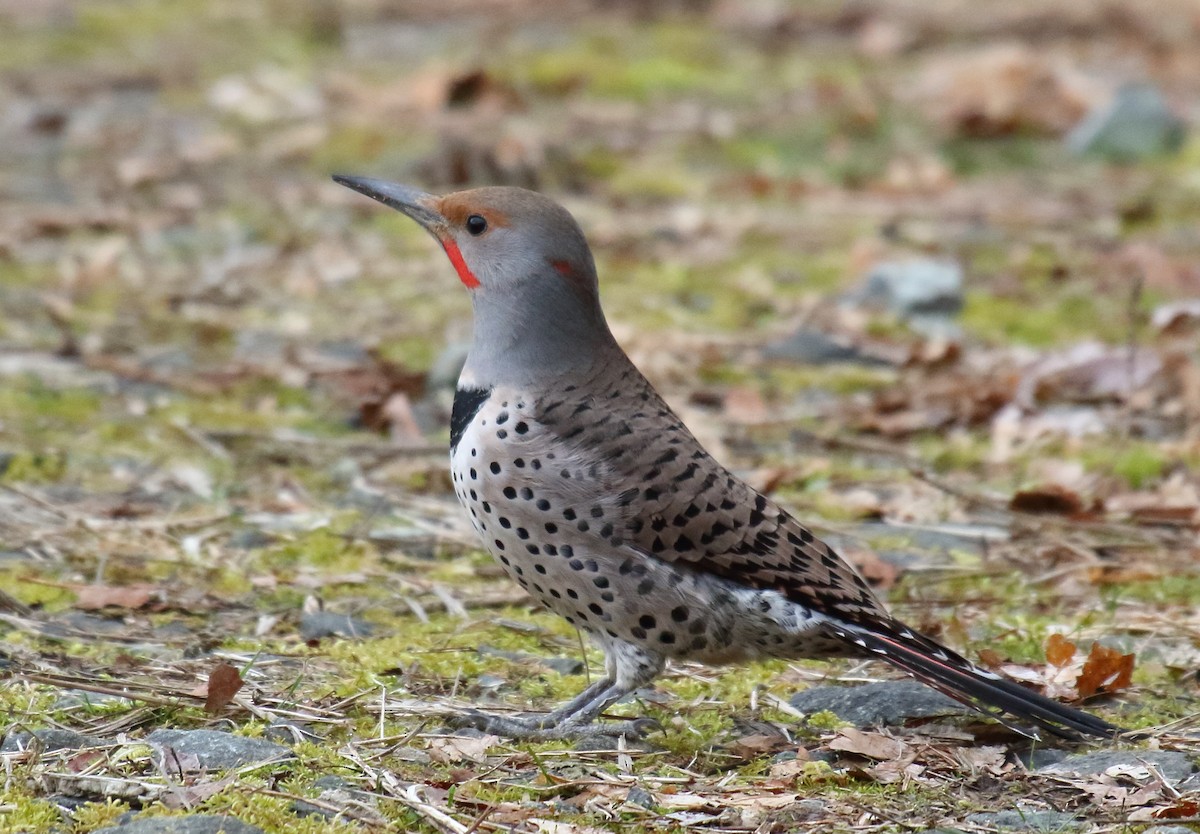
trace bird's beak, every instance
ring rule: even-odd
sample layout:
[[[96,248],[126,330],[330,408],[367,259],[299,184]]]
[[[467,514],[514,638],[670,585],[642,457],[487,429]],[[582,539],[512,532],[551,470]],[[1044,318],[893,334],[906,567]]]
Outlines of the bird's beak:
[[[437,197],[409,186],[372,178],[343,175],[333,175],[332,179],[338,183],[378,201],[404,214],[417,222],[437,237],[443,237],[439,232],[447,223],[446,219],[436,208],[439,202]]]

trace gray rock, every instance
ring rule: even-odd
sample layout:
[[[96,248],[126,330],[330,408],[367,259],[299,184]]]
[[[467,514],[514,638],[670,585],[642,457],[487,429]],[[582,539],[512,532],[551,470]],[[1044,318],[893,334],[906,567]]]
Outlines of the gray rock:
[[[470,347],[470,342],[459,342],[447,345],[434,360],[429,370],[426,381],[426,387],[428,391],[447,390],[452,391],[456,388],[458,378],[465,363]]]
[[[289,719],[279,719],[273,721],[264,731],[264,738],[285,745],[295,744],[303,740],[319,741],[321,737],[312,732],[305,723]]]
[[[260,530],[252,528],[244,528],[232,532],[225,543],[230,549],[247,550],[261,549],[268,546],[274,542],[276,538]]]
[[[49,728],[35,730],[31,733],[20,731],[9,733],[0,745],[0,753],[14,753],[27,749],[35,736],[41,743],[45,751],[76,750],[86,748],[104,746],[110,743],[102,738],[63,729]]]
[[[1067,146],[1076,153],[1097,155],[1118,161],[1134,161],[1180,150],[1187,132],[1184,123],[1172,110],[1159,90],[1148,84],[1130,84],[1121,89],[1110,102],[1093,110],[1071,131],[1066,140]]]
[[[263,834],[262,829],[244,822],[234,817],[199,814],[194,815],[138,817],[126,823],[116,826],[96,830],[93,834]]]
[[[306,641],[328,637],[341,637],[350,638],[367,637],[372,634],[373,628],[370,624],[349,616],[325,611],[302,614],[300,625],[300,637]]]
[[[1039,747],[1017,754],[1017,758],[1029,769],[1034,770],[1056,764],[1069,757],[1069,752],[1060,749]]]
[[[1074,776],[1099,775],[1114,766],[1133,767],[1145,767],[1148,763],[1161,772],[1165,780],[1172,784],[1180,783],[1197,772],[1196,764],[1185,754],[1177,751],[1126,750],[1120,751],[1087,753],[1068,756],[1060,761],[1037,768],[1038,773]]]
[[[810,365],[823,365],[841,363],[851,363],[875,367],[891,365],[887,361],[865,354],[853,345],[846,345],[821,332],[802,328],[786,338],[769,344],[761,351],[765,359],[795,362]]]
[[[147,742],[158,748],[170,748],[182,756],[196,757],[201,768],[221,769],[242,766],[253,763],[291,758],[294,754],[287,748],[265,740],[248,738],[214,730],[177,730],[161,729],[153,732],[146,738]]]
[[[962,267],[956,262],[948,259],[914,258],[915,259],[881,262],[875,265],[868,274],[864,285],[854,299],[868,306],[881,307],[905,319],[922,319],[930,317],[948,319],[958,314],[964,305]]]
[[[418,748],[410,747],[392,748],[389,754],[390,758],[396,760],[419,764],[427,764],[431,763],[432,759],[425,751]]]
[[[648,810],[653,810],[659,805],[652,795],[640,787],[634,786],[629,792],[625,800],[626,804],[636,805]]]
[[[581,659],[566,657],[543,657],[527,653],[501,649],[487,644],[480,644],[478,651],[480,655],[499,657],[518,662],[533,663],[543,666],[563,675],[583,674],[585,667]]]
[[[581,659],[561,656],[539,657],[537,662],[561,675],[572,675],[583,674],[586,667]]]
[[[1006,830],[1021,831],[1050,832],[1075,830],[1082,827],[1082,822],[1069,813],[1053,811],[1026,811],[1019,809],[996,812],[986,812],[973,814],[967,817],[966,821],[975,825],[984,826]]]
[[[843,720],[861,727],[900,724],[909,719],[967,713],[966,707],[918,682],[902,680],[876,683],[853,687],[831,686],[817,686],[795,694],[790,700],[790,705],[806,714],[828,710]]]

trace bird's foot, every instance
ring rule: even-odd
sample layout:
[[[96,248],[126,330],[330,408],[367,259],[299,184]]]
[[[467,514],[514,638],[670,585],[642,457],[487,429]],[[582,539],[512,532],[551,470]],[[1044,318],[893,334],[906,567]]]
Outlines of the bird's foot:
[[[544,718],[519,718],[493,715],[476,710],[468,710],[452,718],[449,723],[456,728],[469,728],[516,740],[543,741],[571,739],[592,742],[606,742],[614,745],[622,736],[631,741],[640,739],[650,732],[662,729],[656,720],[648,718],[627,719],[590,723],[575,721],[568,717],[551,724]]]

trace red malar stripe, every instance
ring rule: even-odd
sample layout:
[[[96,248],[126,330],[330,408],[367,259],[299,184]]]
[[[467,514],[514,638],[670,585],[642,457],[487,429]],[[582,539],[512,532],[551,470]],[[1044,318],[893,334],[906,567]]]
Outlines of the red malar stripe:
[[[467,287],[472,289],[480,286],[480,282],[467,266],[459,248],[452,238],[447,237],[440,239],[443,247],[459,276],[462,283]]]

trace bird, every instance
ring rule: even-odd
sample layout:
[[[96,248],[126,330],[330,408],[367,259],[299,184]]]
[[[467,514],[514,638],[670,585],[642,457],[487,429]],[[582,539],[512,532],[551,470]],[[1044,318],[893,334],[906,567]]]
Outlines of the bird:
[[[668,660],[689,660],[718,666],[764,658],[862,657],[882,659],[927,685],[1027,736],[1112,737],[1121,729],[1087,712],[1051,699],[975,663],[893,617],[856,570],[787,510],[730,472],[705,449],[619,346],[602,311],[596,266],[584,233],[571,214],[551,198],[530,190],[494,185],[437,196],[407,185],[366,177],[334,174],[334,180],[415,220],[439,242],[473,304],[473,338],[456,389],[450,420],[450,464],[453,489],[481,540],[508,575],[538,602],[587,635],[605,653],[605,674],[568,702],[538,717],[500,716],[473,709],[460,718],[462,725],[516,739],[545,740],[605,734],[638,737],[654,729],[648,718],[597,722],[609,707],[662,674]]]

